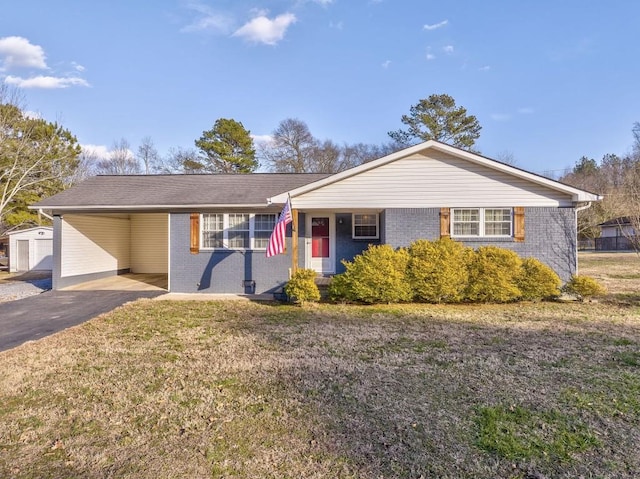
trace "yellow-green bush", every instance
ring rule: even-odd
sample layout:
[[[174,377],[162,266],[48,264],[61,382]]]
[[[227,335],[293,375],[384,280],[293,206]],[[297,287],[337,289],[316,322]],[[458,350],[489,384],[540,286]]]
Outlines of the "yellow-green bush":
[[[315,277],[317,276],[317,272],[312,269],[298,269],[293,275],[285,287],[284,290],[288,297],[292,299],[294,302],[301,303],[319,301],[321,296],[318,288],[315,282]]]
[[[351,281],[349,276],[343,273],[343,274],[334,275],[328,288],[328,296],[331,301],[357,301],[353,294],[351,286]]]
[[[464,297],[464,292],[468,283],[468,263],[473,254],[472,250],[461,243],[446,237],[435,241],[417,240],[408,247],[409,259],[407,273],[415,300],[437,303],[451,303],[460,302]]]
[[[561,281],[557,274],[548,266],[536,259],[532,258],[527,258],[522,260],[521,270],[516,283],[522,294],[521,298],[525,300],[540,300],[559,296],[560,292]]]
[[[599,283],[595,278],[584,275],[574,275],[564,288],[567,292],[572,293],[584,298],[606,294],[606,288]]]
[[[517,285],[517,280],[522,264],[522,259],[513,251],[493,246],[482,246],[475,251],[469,264],[469,282],[465,292],[466,299],[475,302],[494,302],[499,303],[513,301],[521,297],[522,293]]]
[[[407,265],[409,257],[408,252],[404,249],[395,250],[388,244],[382,245],[372,245],[361,254],[356,256],[352,262],[342,261],[346,269],[345,273],[334,278],[329,291],[330,296],[334,299],[343,299],[368,303],[390,303],[410,301],[412,297],[411,289],[406,274]]]

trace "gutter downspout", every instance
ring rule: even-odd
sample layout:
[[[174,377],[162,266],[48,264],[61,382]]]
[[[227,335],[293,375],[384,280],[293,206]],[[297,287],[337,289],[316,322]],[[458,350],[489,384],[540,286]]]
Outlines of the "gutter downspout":
[[[592,206],[592,202],[590,201],[585,205],[575,208],[575,221],[576,235],[576,239],[577,241],[578,221],[578,213],[585,210],[590,208]],[[578,248],[576,243],[575,257],[576,271],[576,276],[578,273]]]
[[[39,215],[45,216],[46,218],[53,222],[53,217],[45,213],[43,209],[40,208],[37,210]]]

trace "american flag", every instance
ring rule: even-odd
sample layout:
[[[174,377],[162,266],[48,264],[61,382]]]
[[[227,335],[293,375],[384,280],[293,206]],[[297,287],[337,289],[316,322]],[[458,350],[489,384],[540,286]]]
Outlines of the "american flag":
[[[270,236],[266,252],[266,257],[270,257],[284,252],[286,237],[286,227],[288,223],[292,222],[292,217],[290,201],[288,198]]]

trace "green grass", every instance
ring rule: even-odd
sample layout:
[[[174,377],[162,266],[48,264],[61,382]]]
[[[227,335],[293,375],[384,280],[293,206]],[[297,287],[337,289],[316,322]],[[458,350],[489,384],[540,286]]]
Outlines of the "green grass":
[[[518,405],[500,406],[487,406],[478,408],[476,419],[478,434],[477,444],[479,448],[503,458],[511,460],[526,460],[534,458],[546,462],[566,462],[571,460],[574,455],[596,447],[600,442],[592,431],[576,418],[554,411],[535,411]]]

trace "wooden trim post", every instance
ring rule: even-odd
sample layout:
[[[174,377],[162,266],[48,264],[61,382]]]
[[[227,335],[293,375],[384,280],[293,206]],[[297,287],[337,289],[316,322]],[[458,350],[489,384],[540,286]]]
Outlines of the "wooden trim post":
[[[291,239],[292,243],[291,252],[292,257],[291,260],[291,271],[294,275],[298,268],[298,213],[298,209],[292,209],[292,234]]]

